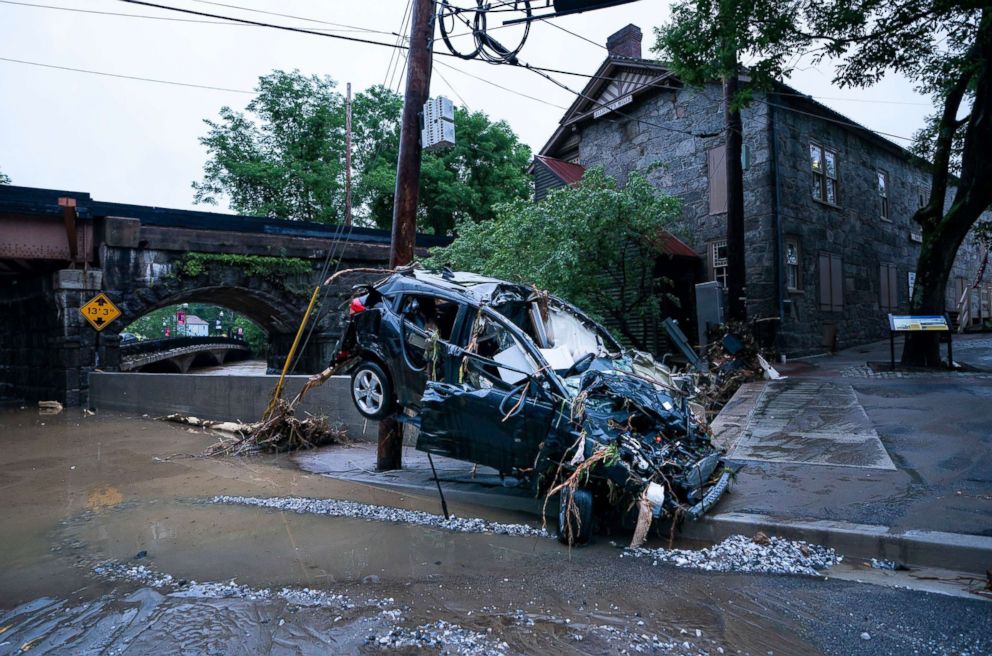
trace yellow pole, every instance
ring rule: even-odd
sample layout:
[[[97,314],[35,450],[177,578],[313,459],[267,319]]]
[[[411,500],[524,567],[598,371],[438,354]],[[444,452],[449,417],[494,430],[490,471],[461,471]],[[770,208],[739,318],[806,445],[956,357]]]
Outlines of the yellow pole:
[[[294,356],[306,324],[307,323],[316,300],[321,286],[317,285],[314,290],[306,312],[300,324],[289,353],[284,364],[279,380],[274,391],[273,396],[268,405],[262,419],[267,419],[273,410],[278,399],[280,398],[285,378],[291,362]]]

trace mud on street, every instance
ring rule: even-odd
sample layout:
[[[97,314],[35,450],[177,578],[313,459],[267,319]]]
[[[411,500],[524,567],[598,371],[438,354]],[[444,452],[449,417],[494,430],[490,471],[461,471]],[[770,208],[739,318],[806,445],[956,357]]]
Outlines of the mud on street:
[[[668,545],[653,537],[638,558],[621,550],[630,537],[597,536],[591,546],[569,550],[542,533],[538,516],[448,500],[454,515],[474,525],[522,527],[516,530],[469,532],[409,520],[438,513],[437,497],[397,492],[300,471],[286,455],[245,458],[191,458],[215,441],[207,432],[145,418],[104,412],[86,417],[77,408],[49,417],[31,408],[0,412],[0,527],[0,654],[167,653],[738,654],[979,654],[992,652],[988,602],[839,580],[832,577],[701,571],[651,556],[651,551]],[[309,506],[340,508],[339,502],[356,502],[359,513],[298,512],[266,506],[265,498],[315,499]],[[375,505],[411,512],[365,518],[361,509]]]

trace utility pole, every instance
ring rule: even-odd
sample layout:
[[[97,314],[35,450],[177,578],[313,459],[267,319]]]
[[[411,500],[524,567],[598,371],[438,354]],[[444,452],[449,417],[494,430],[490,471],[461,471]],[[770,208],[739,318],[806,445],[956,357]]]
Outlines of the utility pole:
[[[432,52],[434,25],[434,0],[412,0],[412,11],[406,79],[394,200],[390,262],[391,269],[412,263],[414,256],[416,223],[421,165],[420,116],[429,94],[432,65]],[[395,417],[387,417],[379,422],[377,461],[377,470],[383,471],[402,468],[402,433],[400,424]]]
[[[742,161],[742,122],[739,108],[736,103],[739,90],[739,64],[737,54],[737,43],[732,3],[728,0],[720,0],[720,18],[725,39],[722,66],[724,74],[724,93],[726,140],[727,226],[727,268],[728,318],[744,321],[747,313],[746,299],[743,172]]]
[[[727,211],[727,274],[729,319],[745,320],[747,312],[746,301],[744,217],[744,207],[742,153],[742,122],[739,109],[732,107],[738,92],[738,77],[736,72],[724,81],[724,95],[726,118],[726,149]]]
[[[352,157],[352,106],[351,83],[349,82],[346,87],[346,113],[345,120],[346,142],[346,164],[345,168],[346,186],[345,209],[345,226],[350,227],[352,224],[352,187],[351,183],[352,167],[351,161]]]

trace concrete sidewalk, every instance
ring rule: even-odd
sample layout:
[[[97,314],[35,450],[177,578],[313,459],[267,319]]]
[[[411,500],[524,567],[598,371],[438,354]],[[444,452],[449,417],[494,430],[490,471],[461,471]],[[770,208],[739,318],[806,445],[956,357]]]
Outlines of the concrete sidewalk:
[[[713,424],[715,439],[727,452],[729,458],[743,465],[731,493],[723,499],[709,522],[786,527],[786,533],[834,538],[860,552],[870,551],[870,545],[900,561],[981,572],[992,565],[992,374],[985,372],[891,372],[867,365],[889,360],[888,342],[879,342],[826,357],[791,363],[781,368],[788,379],[748,384],[742,387]],[[954,360],[984,369],[992,359],[992,338],[984,335],[955,336]]]

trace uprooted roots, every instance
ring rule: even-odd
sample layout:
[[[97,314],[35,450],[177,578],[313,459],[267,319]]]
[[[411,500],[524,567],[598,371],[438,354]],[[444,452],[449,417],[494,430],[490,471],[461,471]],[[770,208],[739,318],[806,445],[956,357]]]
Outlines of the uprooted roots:
[[[315,448],[321,446],[333,444],[341,444],[347,441],[346,431],[342,428],[330,425],[326,416],[312,416],[302,419],[296,417],[293,410],[285,400],[279,399],[269,417],[263,421],[249,425],[247,432],[240,432],[232,439],[222,439],[207,449],[207,455],[244,455],[261,452],[281,452]]]

